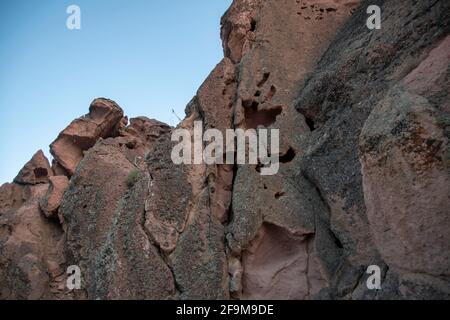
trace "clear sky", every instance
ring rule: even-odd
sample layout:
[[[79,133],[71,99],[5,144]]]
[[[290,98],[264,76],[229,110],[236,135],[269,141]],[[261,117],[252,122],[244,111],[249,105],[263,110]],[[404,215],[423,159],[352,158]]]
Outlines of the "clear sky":
[[[115,100],[129,117],[146,116],[174,125],[178,122],[171,112],[172,107],[180,117],[184,118],[184,108],[209,73],[223,56],[220,38],[220,18],[233,0],[130,0],[49,0],[41,1],[19,0],[1,0],[0,5],[0,118],[2,122],[0,126],[0,184],[11,181],[22,167],[39,148],[49,156],[49,145],[72,120],[88,112],[89,103],[96,97],[105,97]],[[66,28],[67,7],[74,4],[81,8],[81,30],[70,30]]]

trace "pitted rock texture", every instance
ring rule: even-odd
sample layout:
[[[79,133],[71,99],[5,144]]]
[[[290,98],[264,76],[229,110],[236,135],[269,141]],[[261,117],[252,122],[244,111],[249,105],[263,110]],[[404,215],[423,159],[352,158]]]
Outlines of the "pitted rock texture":
[[[34,185],[42,183],[49,183],[49,177],[53,175],[53,172],[49,164],[49,162],[42,151],[41,149],[35,153],[30,161],[21,169],[19,173],[13,181],[19,184],[25,184]]]
[[[0,299],[444,299],[450,299],[450,102],[449,97],[450,35],[450,2],[442,0],[409,1],[301,0],[235,0],[220,22],[224,55],[186,107],[186,117],[175,128],[146,117],[128,119],[116,103],[103,97],[93,101],[88,114],[72,122],[51,145],[52,167],[39,151],[12,182],[0,187]],[[175,143],[170,137],[176,128],[193,135],[196,121],[202,121],[203,129],[255,129],[280,129],[279,171],[273,176],[261,176],[262,165],[212,164],[174,164],[170,156]],[[382,12],[382,30],[369,30],[366,26],[368,5],[380,5]],[[82,289],[67,290],[67,268],[73,264],[81,267]],[[369,265],[379,265],[381,272],[381,290],[369,290],[366,284]]]

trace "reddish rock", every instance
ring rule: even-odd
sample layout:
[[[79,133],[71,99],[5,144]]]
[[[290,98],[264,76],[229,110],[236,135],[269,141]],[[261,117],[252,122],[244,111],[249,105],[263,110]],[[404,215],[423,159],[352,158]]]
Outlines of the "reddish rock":
[[[284,299],[304,300],[313,296],[326,286],[327,282],[322,275],[316,260],[317,258],[313,251],[313,246],[314,240],[310,235],[292,234],[288,231],[275,225],[268,224],[264,224],[251,244],[243,254],[243,263],[245,267],[243,277],[243,299],[271,299],[273,300]],[[295,286],[291,285],[296,282]]]
[[[229,58],[224,58],[214,69],[199,89],[196,96],[199,107],[203,111],[204,121],[208,127],[220,130],[225,134],[225,129],[232,127],[233,121],[233,110],[232,110],[235,94],[236,96],[236,73],[235,66]]]
[[[117,140],[126,147],[125,149],[126,157],[136,165],[143,166],[145,167],[144,162],[145,155],[154,142],[162,135],[170,131],[170,127],[166,124],[156,120],[144,117],[130,118],[130,124],[127,126],[119,130],[120,138]]]
[[[433,48],[422,62],[402,80],[409,90],[421,95],[424,95],[431,99],[432,101],[438,99],[438,105],[440,109],[447,113],[450,113],[450,106],[449,91],[444,91],[441,88],[449,85],[448,74],[448,70],[447,70],[450,59],[450,36],[447,36],[438,44],[436,48]]]
[[[16,209],[20,207],[26,201],[27,195],[26,189],[24,185],[20,185],[16,183],[5,183],[0,187],[2,191],[0,194],[0,214],[12,209]]]
[[[28,184],[33,185],[43,183],[48,183],[50,175],[53,175],[52,170],[47,159],[41,149],[34,154],[32,158],[21,170],[14,180],[16,183],[23,184]]]
[[[53,158],[52,163],[52,170],[54,175],[56,176],[60,176],[65,175],[63,176],[68,176],[68,174],[66,170],[56,161]]]
[[[0,299],[47,299],[68,298],[67,291],[63,284],[65,279],[64,259],[62,247],[63,236],[62,229],[46,219],[39,211],[39,200],[45,193],[48,187],[47,183],[33,186],[22,186],[16,189],[16,197],[20,198],[22,192],[26,189],[26,198],[21,206],[4,211],[0,215]],[[9,185],[1,186],[0,194],[2,194]]]
[[[172,273],[154,243],[152,237],[148,235],[144,226],[145,216],[145,200],[148,194],[149,177],[129,160],[124,152],[126,148],[119,137],[102,140],[89,150],[71,180],[71,186],[65,193],[59,210],[63,218],[67,238],[65,244],[65,249],[69,257],[68,263],[78,265],[84,275],[85,291],[88,299],[170,299],[176,297],[175,284]]]
[[[413,70],[407,75],[400,85],[391,89],[384,99],[374,108],[363,129],[361,136],[361,156],[365,201],[372,234],[380,254],[389,266],[401,273],[423,273],[436,276],[450,276],[450,219],[449,215],[450,201],[450,144],[448,130],[450,110],[445,107],[450,105],[450,92],[449,71],[446,66],[450,65],[450,37],[447,37]],[[437,98],[440,103],[436,105],[432,104]]]
[[[65,176],[52,176],[49,180],[50,184],[46,194],[40,201],[40,207],[42,211],[47,218],[54,217],[57,213],[60,206],[63,195],[69,185],[69,179]]]
[[[133,137],[136,139],[140,139],[141,144],[147,146],[147,147],[163,134],[169,131],[170,127],[166,124],[154,119],[150,119],[146,117],[139,117],[130,119],[130,124],[120,130],[120,135]]]
[[[263,1],[259,0],[245,0],[241,1],[234,1],[232,5],[223,16],[221,22],[222,26],[221,33],[225,56],[230,58],[234,63],[238,63],[246,52],[250,49],[252,41],[254,41],[254,33],[256,26],[256,21],[254,17],[257,13],[257,11],[262,5]]]
[[[117,134],[117,126],[122,121],[123,115],[123,111],[114,101],[102,98],[93,101],[90,107],[88,114],[73,121],[66,129],[61,132],[56,140],[50,145],[50,151],[58,163],[67,171],[69,175],[73,175],[74,171],[78,164],[84,156],[84,152],[93,146],[99,138],[105,138],[113,136]]]
[[[239,70],[236,96],[234,100],[233,126],[246,129],[262,127],[280,129],[280,157],[282,161],[279,174],[269,177],[261,177],[257,170],[248,166],[239,166],[234,174],[233,199],[231,206],[233,210],[232,219],[229,223],[228,243],[234,255],[242,258],[242,298],[280,298],[303,299],[310,298],[330,285],[333,270],[339,262],[339,249],[329,241],[330,235],[315,238],[315,216],[327,217],[327,205],[323,203],[317,191],[308,180],[296,171],[305,148],[301,143],[302,136],[308,134],[310,130],[301,114],[295,111],[291,104],[298,94],[298,89],[332,40],[336,30],[351,16],[351,10],[357,6],[358,1],[343,1],[338,3],[330,1],[235,1],[222,20],[222,35],[226,56],[235,62],[239,62]],[[311,252],[307,252],[309,247],[318,249],[316,255]],[[299,187],[290,184],[292,178]],[[288,243],[297,249],[290,251]],[[239,287],[232,278],[233,286]],[[307,268],[307,262],[311,257],[311,262]],[[297,278],[296,285],[291,284]]]
[[[309,0],[235,0],[222,19],[222,37],[225,56],[210,74],[186,108],[186,117],[177,127],[193,132],[194,121],[202,121],[205,128],[228,129],[271,128],[280,130],[280,168],[275,176],[261,176],[260,165],[175,165],[170,158],[173,145],[170,138],[172,127],[144,117],[128,119],[114,102],[106,99],[95,99],[88,115],[75,121],[64,130],[52,145],[55,160],[52,166],[53,174],[69,178],[50,177],[51,186],[34,182],[5,184],[0,188],[0,297],[27,299],[363,299],[449,299],[449,153],[449,24],[450,2],[428,0],[405,6],[402,1],[382,2],[382,30],[368,30],[366,5],[358,6],[359,1]],[[78,264],[82,273],[82,289],[69,292],[65,289],[65,267]],[[378,265],[381,270],[381,290],[369,290],[366,285],[368,265]],[[36,164],[30,164],[22,176],[31,177]],[[40,212],[38,202],[47,216],[59,215],[60,224]]]

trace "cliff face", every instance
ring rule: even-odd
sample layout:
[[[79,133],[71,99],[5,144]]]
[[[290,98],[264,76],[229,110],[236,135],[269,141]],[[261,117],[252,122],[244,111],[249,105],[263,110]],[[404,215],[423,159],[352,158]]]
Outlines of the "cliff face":
[[[221,33],[225,56],[211,73],[186,108],[186,118],[176,127],[194,131],[194,121],[202,121],[205,129],[269,128],[280,129],[280,170],[274,176],[263,176],[256,165],[175,165],[171,159],[173,127],[142,117],[128,120],[119,106],[106,98],[94,100],[87,115],[72,122],[50,146],[54,160],[51,166],[40,151],[21,171],[13,183],[0,187],[0,299],[258,299],[413,299],[450,298],[450,67],[450,3],[446,1],[373,1],[369,3],[352,0],[235,0],[223,17]],[[366,7],[374,3],[382,8],[382,30],[368,30]],[[66,268],[72,264],[81,267],[82,290],[68,291]],[[368,265],[377,265],[382,269],[381,290],[369,290],[366,285]]]

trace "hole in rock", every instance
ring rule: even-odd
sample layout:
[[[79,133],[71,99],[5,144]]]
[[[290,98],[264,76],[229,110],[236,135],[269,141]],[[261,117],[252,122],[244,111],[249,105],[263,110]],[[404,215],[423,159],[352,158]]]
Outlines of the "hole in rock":
[[[314,131],[315,129],[315,122],[309,117],[305,116],[305,121],[310,130],[310,131]]]
[[[265,99],[266,101],[270,101],[276,93],[277,91],[276,87],[272,85],[270,88],[270,90]]]
[[[275,193],[274,197],[276,198],[274,199],[279,199],[281,197],[285,195],[285,193],[283,192],[278,192],[276,193]]]
[[[291,146],[286,153],[284,155],[280,156],[279,161],[282,163],[286,163],[290,162],[295,158],[296,154],[294,150],[293,150]]]
[[[36,178],[40,178],[47,177],[48,175],[48,170],[44,168],[37,168],[35,169],[34,170],[34,174]]]
[[[250,31],[253,32],[256,30],[256,22],[253,18],[251,21],[251,26]]]
[[[255,129],[261,125],[265,127],[269,126],[275,122],[277,117],[283,111],[281,106],[274,107],[273,109],[263,110],[258,110],[259,103],[253,100],[247,100],[242,103],[244,108],[245,120],[247,129]]]
[[[248,249],[243,251],[242,260],[244,273],[242,278],[243,292],[243,299],[275,299],[281,296],[288,297],[291,299],[304,299],[307,294],[307,280],[302,275],[308,267],[308,247],[314,239],[308,235],[294,234],[285,228],[264,222],[263,224],[255,237],[251,242]],[[293,287],[292,283],[296,283]]]
[[[343,246],[341,242],[336,236],[333,232],[332,236],[333,234],[334,241],[337,247],[341,249],[343,248]]]
[[[135,149],[136,145],[136,141],[129,141],[131,142],[127,142],[125,145],[128,149],[132,150]],[[147,140],[149,140],[149,138],[147,135]]]
[[[270,76],[270,72],[265,72],[263,75],[263,79],[262,77],[261,81],[258,82],[257,86],[260,87],[264,85],[266,83]]]

